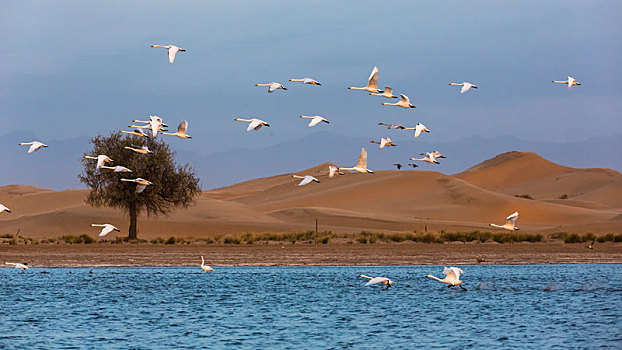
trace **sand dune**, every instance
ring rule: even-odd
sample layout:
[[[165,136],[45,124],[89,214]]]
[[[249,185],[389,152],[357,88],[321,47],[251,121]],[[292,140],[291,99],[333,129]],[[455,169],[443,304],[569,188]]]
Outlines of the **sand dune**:
[[[253,180],[205,192],[189,210],[177,210],[170,217],[139,218],[139,237],[145,238],[177,236],[203,237],[237,232],[262,231],[293,231],[313,229],[317,218],[321,230],[346,231],[374,230],[381,231],[444,230],[448,231],[481,229],[490,230],[489,222],[502,223],[506,215],[516,210],[520,212],[519,226],[522,230],[540,232],[570,231],[603,233],[617,231],[622,227],[622,175],[610,169],[574,169],[554,164],[532,153],[512,152],[500,155],[453,176],[430,171],[408,170],[377,171],[373,174],[348,174],[328,179],[328,163],[295,173],[315,175],[321,182],[297,187],[299,181],[286,174]],[[87,190],[50,191],[27,186],[0,186],[0,201],[12,209],[13,213],[0,215],[0,233],[21,231],[24,236],[43,237],[88,233],[94,236],[97,230],[90,227],[90,223],[113,223],[127,233],[128,219],[122,211],[105,208],[92,208],[84,203]],[[516,198],[514,194],[530,194],[535,200]],[[569,199],[558,199],[562,194],[567,194]]]

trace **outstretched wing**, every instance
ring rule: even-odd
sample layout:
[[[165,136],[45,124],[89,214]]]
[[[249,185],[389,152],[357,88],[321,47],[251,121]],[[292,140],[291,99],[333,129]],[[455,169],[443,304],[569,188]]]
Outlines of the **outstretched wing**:
[[[304,185],[308,184],[314,180],[315,179],[311,176],[306,175],[303,179],[298,185],[299,186],[304,186]]]
[[[179,124],[178,127],[177,132],[184,135],[187,133],[188,123],[186,120],[182,120]]]
[[[378,80],[379,72],[377,66],[374,66],[373,70],[372,71],[368,80],[368,87],[377,89],[378,85]]]
[[[415,130],[414,138],[415,136],[415,138],[419,137],[423,129],[423,126],[421,124],[417,124]]]
[[[308,125],[310,127],[312,127],[316,125],[322,121],[323,121],[323,118],[319,117],[314,117]]]
[[[110,225],[106,225],[99,234],[99,237],[103,237],[110,233],[114,228],[114,226]]]
[[[362,148],[356,167],[362,168],[365,169],[367,168],[367,153],[365,149],[366,148]]]
[[[445,267],[443,273],[444,274],[446,275],[446,279],[449,281],[459,281],[460,275],[460,274],[465,273],[461,269],[454,267]]]
[[[370,281],[365,284],[365,286],[374,285],[372,284],[382,283],[389,280],[388,278],[384,277],[375,277],[370,280]]]
[[[278,88],[280,84],[276,83],[271,83],[269,86],[268,92],[270,93],[274,91]]]
[[[253,119],[253,120],[249,125],[247,128],[247,131],[255,130],[259,130],[259,129],[261,126],[261,121],[257,119]]]
[[[464,82],[460,92],[463,93],[467,92],[471,87],[472,85],[469,83]]]
[[[147,186],[146,185],[138,184],[136,186],[136,193],[142,193],[144,191]]]
[[[176,55],[176,54],[179,50],[179,48],[175,46],[172,46],[168,51],[169,62],[172,64],[174,62]]]
[[[392,95],[393,91],[394,90],[390,87],[385,87],[384,90],[384,94],[389,95],[389,96]]]
[[[410,104],[410,102],[409,97],[403,94],[400,94],[401,100],[400,98],[400,102],[408,104]]]
[[[517,212],[512,213],[514,214],[509,215],[506,219],[506,224],[512,224],[510,225],[515,226],[515,223],[519,215],[519,213]]]

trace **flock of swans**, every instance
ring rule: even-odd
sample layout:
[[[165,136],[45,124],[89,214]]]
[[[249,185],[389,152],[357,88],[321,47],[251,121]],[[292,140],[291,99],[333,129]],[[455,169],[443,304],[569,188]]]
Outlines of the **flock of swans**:
[[[162,118],[157,116],[150,116],[148,120],[133,120],[131,125],[132,131],[119,131],[122,133],[142,137],[156,138],[159,133],[184,139],[190,139],[188,132],[188,121],[182,120],[179,124],[176,133],[169,133]],[[348,87],[348,89],[366,91],[371,95],[391,99],[398,99],[393,93],[393,88],[387,86],[382,90],[378,88],[379,71],[378,67],[374,66],[365,87]],[[367,168],[367,151],[362,148],[355,167],[343,167],[329,166],[328,172],[329,178],[334,178],[336,174],[345,175],[344,171],[349,171],[372,175],[374,171]],[[117,173],[132,173],[133,171],[121,165],[105,165],[114,162],[111,158],[105,155],[84,156],[88,159],[96,160],[96,174],[102,169],[111,170]],[[463,271],[454,267],[444,269],[445,279],[440,279],[430,275],[426,276],[437,280],[450,286],[462,286],[459,277]],[[381,122],[377,124],[395,130],[414,130],[414,138],[420,137],[422,133],[428,133],[432,132],[424,124],[418,123],[413,127],[408,127],[398,124],[390,124]],[[264,127],[270,127],[269,123],[258,118],[246,119],[235,117],[235,121],[248,123],[247,131],[257,131]],[[437,150],[431,152],[421,153],[422,158],[410,158],[410,160],[424,162],[432,164],[440,164],[438,159],[447,158]],[[136,193],[141,193],[149,186],[155,185],[147,179],[138,177],[131,179],[121,177],[119,181],[136,183]],[[395,103],[381,102],[382,106],[395,106],[407,109],[417,108],[406,94],[400,94],[400,99]],[[150,47],[167,49],[169,62],[173,64],[178,52],[186,52],[186,50],[174,45],[154,45]],[[490,226],[512,231],[519,229],[515,226],[518,215],[518,211],[507,217],[504,225],[490,224]],[[28,154],[48,147],[49,146],[39,141],[19,142],[19,145],[29,145]],[[313,127],[321,123],[329,124],[329,121],[321,116],[309,116],[301,115],[300,118],[309,119],[308,127]],[[257,83],[256,86],[268,87],[268,94],[279,90],[288,90],[281,83],[275,82],[268,83]],[[372,139],[369,143],[378,144],[380,149],[398,146],[388,137],[383,137],[378,141]],[[111,232],[121,230],[110,224],[90,224],[94,227],[103,227],[98,236],[104,237]],[[395,282],[383,277],[372,277],[359,275],[370,280],[366,285],[381,283],[389,287]],[[141,155],[154,154],[147,146],[126,146],[123,148]],[[475,84],[468,82],[449,83],[450,86],[461,86],[460,94],[464,94],[470,90],[479,88]],[[293,178],[302,179],[297,186],[303,186],[313,182],[320,183],[318,179],[310,175],[292,175]],[[289,82],[299,82],[303,84],[321,86],[322,84],[313,78],[291,78]],[[569,75],[566,81],[553,80],[552,83],[565,84],[570,88],[582,84]],[[26,265],[18,263],[5,263],[21,270],[28,269]],[[10,209],[0,203],[0,212],[12,213]],[[205,271],[212,271],[211,267],[204,265],[204,260],[201,256],[202,261],[201,268]],[[404,167],[401,163],[393,163],[398,170]],[[417,164],[409,163],[406,165],[416,168]],[[144,131],[149,130],[150,134]]]

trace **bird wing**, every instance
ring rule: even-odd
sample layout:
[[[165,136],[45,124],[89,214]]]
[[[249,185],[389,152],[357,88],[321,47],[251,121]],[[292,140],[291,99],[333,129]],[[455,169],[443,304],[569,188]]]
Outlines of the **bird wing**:
[[[378,80],[379,72],[377,66],[375,66],[372,71],[368,80],[368,87],[377,89],[378,84]]]
[[[314,177],[306,175],[303,179],[298,185],[299,186],[303,186],[313,181],[314,179]]]
[[[168,49],[169,62],[172,64],[174,62],[176,55],[176,54],[179,50],[179,48],[175,46],[170,46],[172,47]]]
[[[159,123],[153,120],[151,121],[150,122],[151,129],[152,133],[152,136],[155,138],[157,135],[159,128]]]
[[[33,143],[29,148],[28,153],[32,153],[39,150],[41,148],[42,144],[43,143],[37,142],[33,142]]]
[[[311,121],[308,125],[310,127],[312,127],[316,125],[322,121],[323,121],[323,118],[319,117],[313,117]]]
[[[385,87],[384,90],[384,94],[390,96],[392,95],[393,91],[394,90],[390,87]]]
[[[188,123],[186,120],[182,120],[179,124],[178,127],[177,132],[184,135],[187,133]]]
[[[329,166],[329,178],[333,178],[334,177],[336,172],[338,171],[338,168],[334,166]]]
[[[400,98],[400,103],[410,104],[410,102],[409,97],[403,94],[400,94],[401,100]]]
[[[145,189],[147,187],[146,185],[138,184],[137,183],[136,189],[136,193],[142,193]]]
[[[382,283],[389,280],[388,278],[384,277],[375,277],[371,279],[365,285],[365,286],[374,285],[372,284]]]
[[[356,167],[362,168],[365,169],[367,168],[367,150],[366,152],[365,148],[362,148]]]
[[[510,225],[515,226],[515,223],[519,215],[519,213],[517,212],[512,213],[514,214],[509,215],[506,219],[506,224],[512,224]]]
[[[419,137],[423,129],[423,126],[421,124],[417,124],[415,128],[415,132],[414,136],[415,138]]]
[[[464,93],[470,89],[472,85],[469,83],[464,82],[460,92],[463,93]]]
[[[99,237],[103,237],[110,233],[114,228],[114,226],[110,225],[107,224],[101,231],[99,234]]]
[[[247,126],[247,131],[255,130],[259,130],[261,127],[261,121],[258,119],[252,119],[251,123],[250,121],[248,128]]]
[[[379,146],[381,149],[385,147],[390,141],[390,140],[385,138],[381,138],[380,146]]]
[[[460,274],[465,272],[461,269],[454,267],[445,267],[443,272],[446,276],[446,280],[449,281],[459,281]]]
[[[280,84],[276,83],[270,83],[269,87],[268,92],[270,92],[270,93],[274,91],[278,88]]]

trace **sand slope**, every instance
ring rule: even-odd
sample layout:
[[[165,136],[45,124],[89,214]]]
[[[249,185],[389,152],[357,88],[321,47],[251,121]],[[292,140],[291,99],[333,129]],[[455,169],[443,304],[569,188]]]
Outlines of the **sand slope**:
[[[287,174],[257,179],[203,193],[194,206],[186,210],[177,210],[170,217],[139,218],[139,237],[145,238],[177,236],[201,237],[247,231],[293,231],[313,229],[317,219],[321,230],[346,231],[372,230],[377,231],[448,230],[491,229],[488,222],[502,223],[509,213],[518,210],[520,214],[518,225],[522,230],[542,232],[568,231],[587,232],[610,232],[622,229],[622,205],[621,201],[622,175],[610,169],[574,169],[554,164],[532,153],[512,152],[500,155],[453,176],[431,171],[411,170],[378,171],[373,174],[352,173],[328,179],[328,162],[295,174],[316,176],[321,182],[297,187],[299,180]],[[0,213],[0,233],[16,232],[19,228],[24,236],[49,237],[67,234],[98,234],[98,229],[90,227],[90,223],[112,223],[122,229],[122,236],[127,232],[128,219],[122,211],[105,208],[92,208],[84,203],[86,190],[51,191],[25,186],[0,186],[0,202],[12,209],[13,214]],[[535,200],[517,198],[513,194],[530,194]],[[560,194],[568,194],[569,199],[559,199]]]

